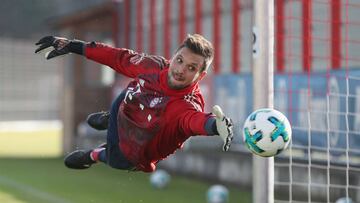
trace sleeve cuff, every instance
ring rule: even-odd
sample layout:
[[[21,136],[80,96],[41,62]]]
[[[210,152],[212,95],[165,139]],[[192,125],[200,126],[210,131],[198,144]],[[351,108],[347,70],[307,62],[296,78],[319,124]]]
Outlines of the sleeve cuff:
[[[206,131],[208,135],[217,135],[219,134],[217,130],[216,124],[216,120],[215,117],[209,117],[207,121],[205,122],[205,126],[204,126]]]
[[[69,50],[71,53],[75,53],[80,55],[84,55],[85,51],[84,52],[85,48],[85,42],[78,40],[72,40],[69,45]]]

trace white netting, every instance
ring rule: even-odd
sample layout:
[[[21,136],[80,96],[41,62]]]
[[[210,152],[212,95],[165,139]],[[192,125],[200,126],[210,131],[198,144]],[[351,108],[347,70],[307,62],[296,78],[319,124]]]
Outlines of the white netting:
[[[29,41],[1,38],[0,42],[0,121],[25,120],[56,120],[60,119],[59,111],[60,112],[62,84],[62,73],[60,68],[60,61],[56,60],[48,61],[44,59],[43,55],[34,55],[35,41]]]
[[[351,198],[353,202],[360,202],[360,122],[360,84],[359,57],[356,53],[360,47],[360,28],[356,13],[360,12],[360,1],[333,1],[329,0],[317,1],[301,1],[291,0],[283,1],[285,10],[283,20],[285,25],[281,40],[285,41],[285,50],[283,54],[286,70],[286,74],[277,77],[275,84],[275,95],[283,95],[274,102],[276,108],[286,113],[293,127],[293,139],[289,149],[281,156],[275,158],[275,202],[302,202],[334,202],[344,197]],[[336,48],[340,48],[340,58],[334,53]],[[307,46],[311,48],[307,51],[303,48]],[[340,64],[342,67],[335,67],[334,64]],[[311,27],[306,31],[305,26]],[[304,68],[306,63],[310,66]],[[310,12],[306,14],[306,8]]]

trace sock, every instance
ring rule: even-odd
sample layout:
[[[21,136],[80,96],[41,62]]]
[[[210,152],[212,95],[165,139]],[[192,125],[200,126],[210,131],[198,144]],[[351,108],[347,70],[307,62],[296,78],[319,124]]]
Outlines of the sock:
[[[93,161],[98,162],[99,160],[99,156],[101,152],[105,152],[105,148],[97,148],[91,151],[93,152],[90,153],[90,157]]]
[[[104,150],[100,152],[99,155],[99,161],[104,162],[102,163],[107,163],[107,161],[106,154],[107,154],[106,150]]]

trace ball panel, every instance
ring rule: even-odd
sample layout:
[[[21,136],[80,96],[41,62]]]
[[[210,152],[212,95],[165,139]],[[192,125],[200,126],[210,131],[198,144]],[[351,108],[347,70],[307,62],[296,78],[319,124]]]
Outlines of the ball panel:
[[[262,153],[265,151],[263,150],[256,145],[257,141],[255,140],[263,138],[262,137],[262,133],[260,132],[255,133],[255,134],[253,137],[250,133],[248,128],[246,128],[244,132],[245,134],[245,143],[246,143],[248,148],[257,153]]]

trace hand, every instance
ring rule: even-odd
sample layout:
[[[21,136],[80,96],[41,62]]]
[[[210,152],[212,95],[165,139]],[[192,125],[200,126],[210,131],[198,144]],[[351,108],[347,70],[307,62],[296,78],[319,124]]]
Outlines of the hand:
[[[45,54],[46,59],[50,59],[59,56],[64,55],[70,53],[69,46],[69,45],[71,41],[65,38],[51,36],[47,36],[42,38],[34,45],[39,45],[39,46],[35,51],[35,53],[37,53],[46,49],[53,46],[54,50],[50,51]]]
[[[221,108],[217,105],[215,105],[214,107],[213,105],[212,113],[216,115],[216,125],[219,135],[223,140],[224,142],[223,147],[223,151],[228,151],[230,147],[231,143],[233,139],[233,124],[230,118],[226,117],[223,112]]]

